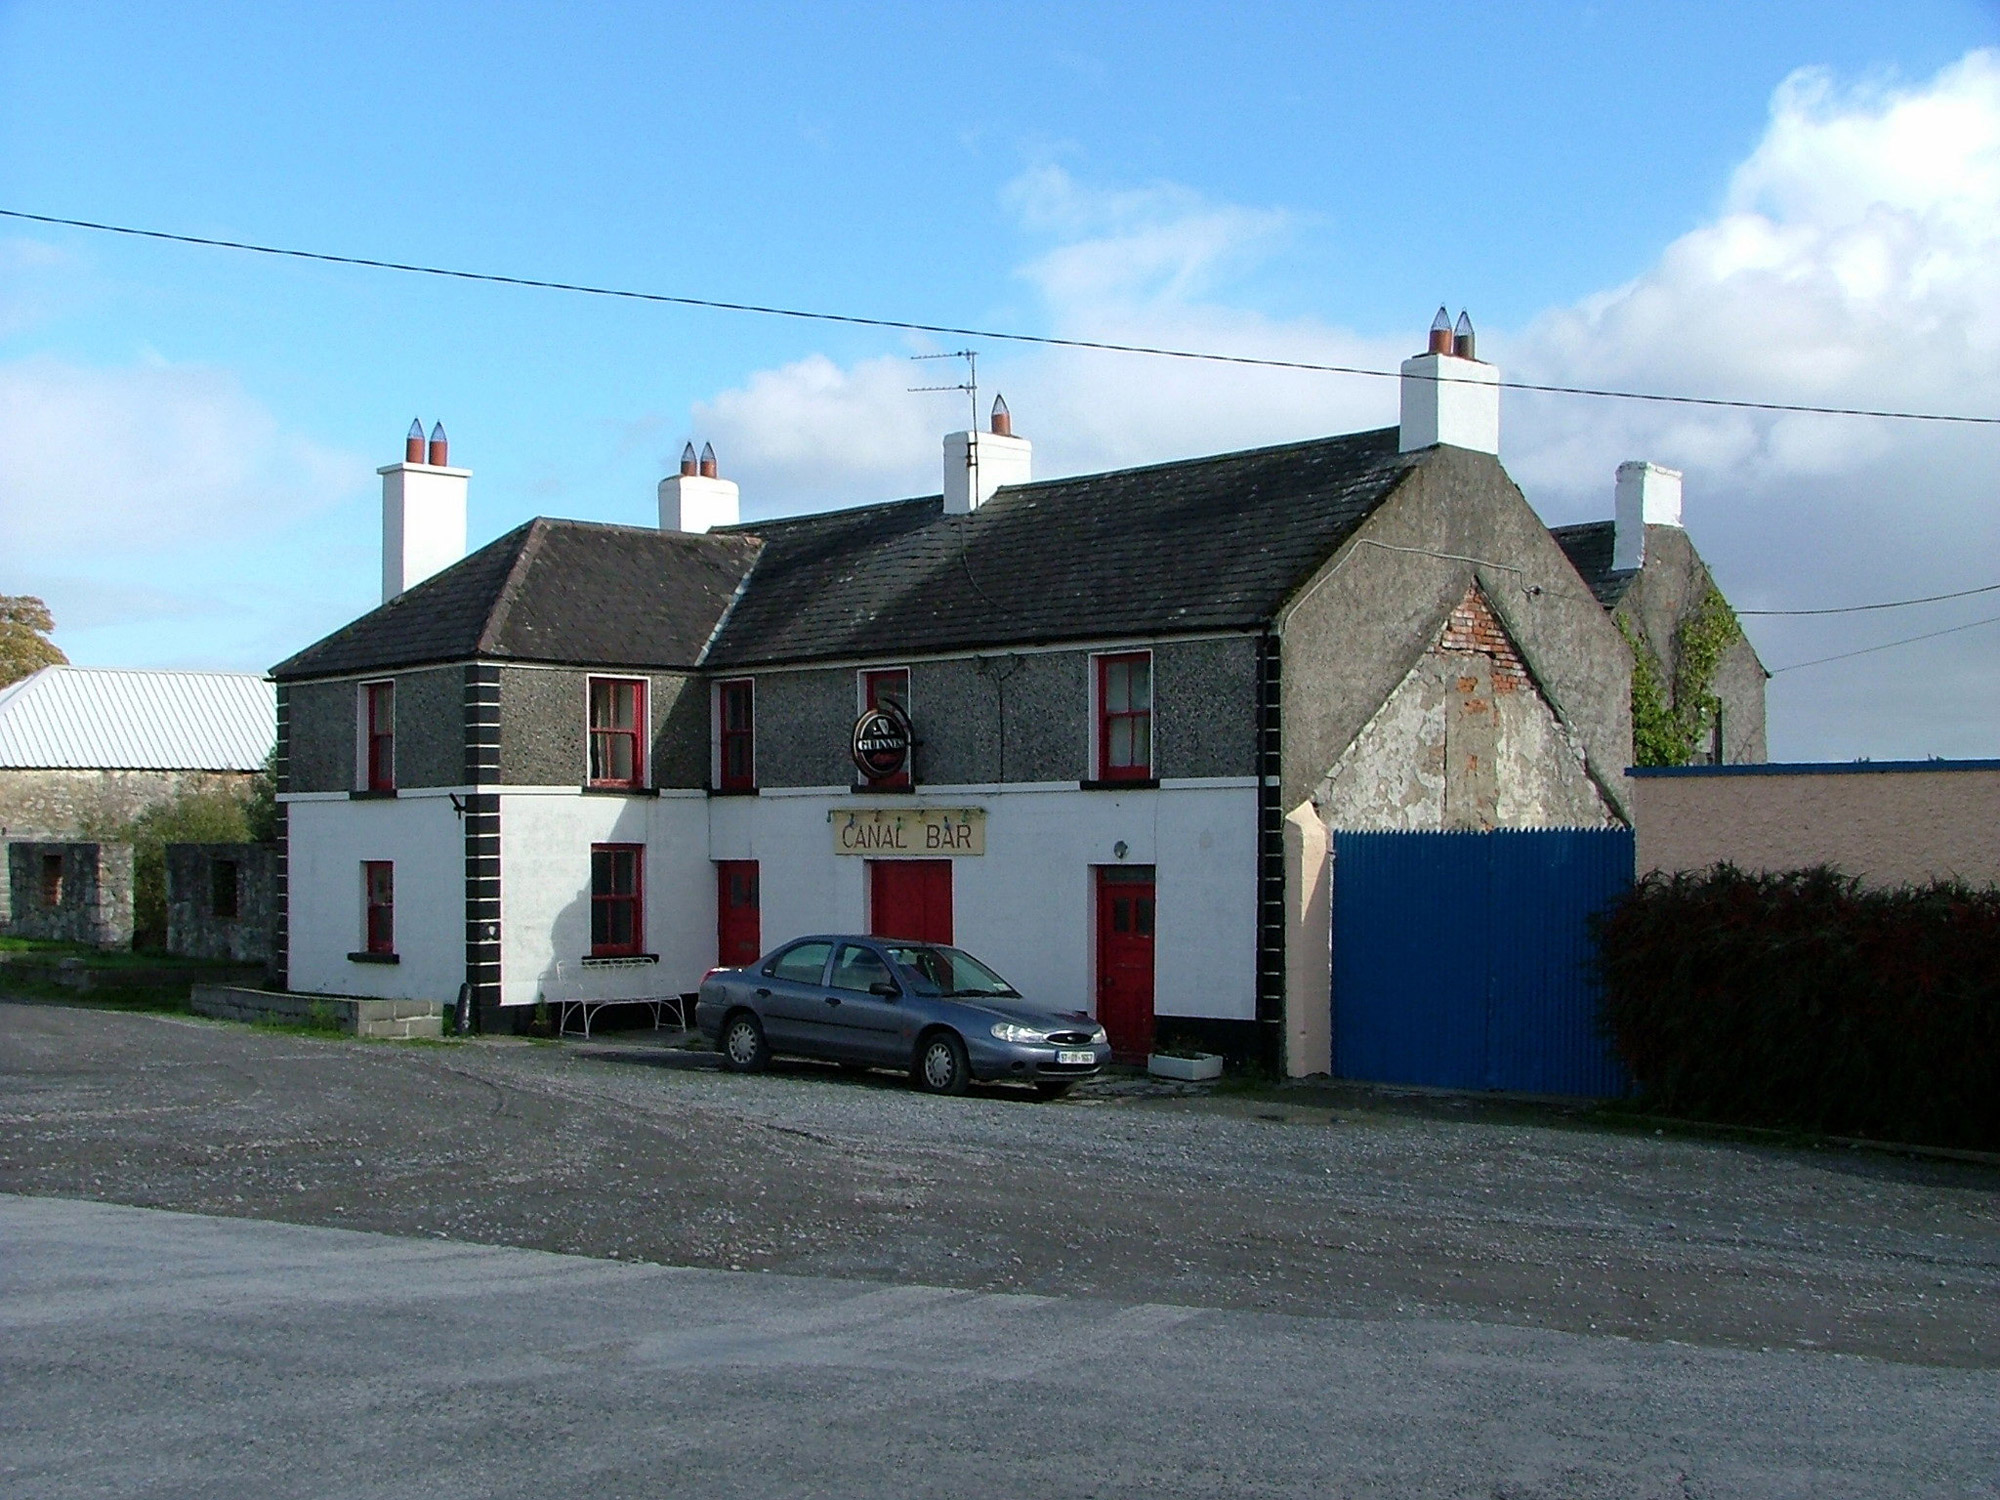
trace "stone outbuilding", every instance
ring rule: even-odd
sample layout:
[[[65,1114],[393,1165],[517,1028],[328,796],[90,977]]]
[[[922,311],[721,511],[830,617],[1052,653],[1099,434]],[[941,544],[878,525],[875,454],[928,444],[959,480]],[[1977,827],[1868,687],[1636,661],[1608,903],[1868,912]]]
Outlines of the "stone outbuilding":
[[[189,790],[240,790],[263,770],[276,737],[273,685],[255,674],[205,671],[110,669],[55,665],[0,689],[0,838],[72,838],[123,824],[147,808]]]
[[[261,843],[169,843],[164,849],[167,916],[166,951],[181,956],[211,960],[271,964],[276,953],[276,844]]]
[[[9,908],[5,930],[12,936],[85,945],[103,949],[128,948],[133,936],[133,849],[119,843],[10,841],[6,844]]]

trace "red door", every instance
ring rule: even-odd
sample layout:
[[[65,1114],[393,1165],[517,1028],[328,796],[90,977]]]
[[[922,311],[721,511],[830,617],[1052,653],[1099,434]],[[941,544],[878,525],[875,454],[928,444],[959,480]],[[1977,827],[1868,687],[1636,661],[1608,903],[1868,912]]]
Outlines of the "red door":
[[[1105,1027],[1115,1055],[1127,1059],[1143,1057],[1152,1050],[1154,1039],[1154,953],[1155,899],[1154,870],[1150,867],[1099,867],[1097,883],[1097,919],[1098,1021]]]
[[[718,966],[730,968],[751,964],[761,954],[761,934],[758,862],[751,860],[718,862]]]
[[[953,942],[951,861],[884,860],[870,862],[870,932],[876,936],[945,944]]]

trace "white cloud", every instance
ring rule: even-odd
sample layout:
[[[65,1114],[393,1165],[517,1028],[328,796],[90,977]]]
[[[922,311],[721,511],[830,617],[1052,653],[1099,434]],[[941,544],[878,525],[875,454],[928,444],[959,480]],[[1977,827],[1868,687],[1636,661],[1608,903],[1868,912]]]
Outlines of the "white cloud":
[[[2000,415],[2000,53],[1976,51],[1922,84],[1841,86],[1823,71],[1801,71],[1775,91],[1766,135],[1735,171],[1716,215],[1666,247],[1645,274],[1511,329],[1482,328],[1482,350],[1517,379],[1752,399]],[[1986,429],[1513,394],[1506,399],[1504,459],[1552,522],[1609,515],[1612,470],[1623,458],[1649,457],[1686,469],[1693,538],[1742,607],[1864,602],[1982,584],[2000,577],[2000,434]],[[1019,271],[1043,306],[1047,330],[1066,336],[1392,368],[1422,329],[1379,339],[1313,319],[1271,319],[1230,299],[1244,272],[1281,250],[1292,221],[1283,211],[1217,204],[1175,185],[1094,191],[1055,167],[1025,173],[1006,192],[1027,236],[1044,241]],[[1005,390],[1044,473],[1075,472],[1392,422],[1395,384],[1061,351],[986,351],[981,383]],[[937,488],[937,433],[958,416],[905,393],[912,366],[884,358],[845,368],[818,356],[753,378],[699,411],[746,481],[746,510],[756,515]],[[2000,628],[1777,679],[1772,688],[1775,751],[1790,755],[1992,753],[2000,717]],[[1945,609],[1754,626],[1772,666],[1976,617]]]
[[[1491,341],[1510,374],[1526,379],[1846,406],[2000,416],[2000,53],[1977,52],[1920,86],[1840,88],[1817,70],[1794,75],[1775,94],[1766,137],[1734,173],[1722,212],[1669,246],[1651,269],[1629,284],[1545,315],[1515,337]],[[2000,517],[1990,499],[2000,475],[2000,432],[1935,424],[1524,398],[1510,402],[1508,467],[1557,520],[1605,513],[1614,463],[1640,455],[1686,468],[1690,530],[1739,606],[1781,607],[1884,600],[1983,584],[2000,577]],[[1776,748],[1791,755],[1990,753],[2000,726],[2000,630],[1780,676],[1770,693]],[[1978,617],[1948,608],[1753,625],[1768,664],[1781,666]]]
[[[1061,336],[1098,341],[1227,350],[1238,354],[1373,366],[1394,363],[1401,345],[1309,320],[1271,320],[1214,299],[1230,278],[1275,253],[1292,221],[1284,213],[1217,205],[1173,184],[1126,191],[1090,190],[1056,167],[1044,167],[1018,177],[1004,194],[1028,233],[1059,242],[1029,259],[1018,272],[1046,313],[1045,328]],[[1039,473],[1075,473],[1388,422],[1394,419],[1394,382],[1369,383],[1281,371],[1221,367],[1113,354],[989,345],[981,350],[982,405],[994,391],[1006,394],[1020,431],[1036,440]],[[910,394],[910,386],[949,383],[963,367],[883,356],[845,367],[817,354],[753,378],[695,408],[695,430],[714,439],[726,471],[743,480],[746,514],[773,514],[938,490],[941,435],[967,419],[962,396]]]
[[[103,369],[38,358],[0,364],[0,535],[11,570],[118,554],[161,554],[209,544],[219,548],[274,530],[335,503],[366,477],[366,465],[287,431],[231,375],[221,370],[155,361]]]

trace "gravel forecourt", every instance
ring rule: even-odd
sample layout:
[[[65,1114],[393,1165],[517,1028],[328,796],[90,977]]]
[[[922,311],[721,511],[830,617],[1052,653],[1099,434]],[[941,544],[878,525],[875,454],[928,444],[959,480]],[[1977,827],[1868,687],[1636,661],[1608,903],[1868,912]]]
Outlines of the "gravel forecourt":
[[[1169,1097],[1115,1082],[1049,1105],[1000,1088],[953,1100],[920,1096],[899,1079],[799,1064],[738,1078],[648,1035],[589,1043],[373,1044],[164,1016],[0,1003],[0,1191],[680,1266],[1327,1319],[1497,1326],[1669,1344],[1832,1356],[1964,1372],[2000,1406],[2000,1172],[1989,1166],[1842,1149],[1765,1146],[1565,1124],[1558,1117],[1295,1091]],[[2000,1493],[1993,1454],[1966,1454],[1969,1493]]]

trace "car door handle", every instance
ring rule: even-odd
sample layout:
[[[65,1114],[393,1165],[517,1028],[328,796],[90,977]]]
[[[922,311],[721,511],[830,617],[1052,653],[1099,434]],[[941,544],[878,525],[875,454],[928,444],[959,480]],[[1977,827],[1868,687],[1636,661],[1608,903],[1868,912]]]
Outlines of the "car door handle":
[[[757,998],[766,999],[770,998],[772,992],[766,988],[761,988],[756,991]]]
[[[842,1004],[842,1000],[838,997],[834,996],[826,996],[826,1004],[830,1006],[837,1007]]]

